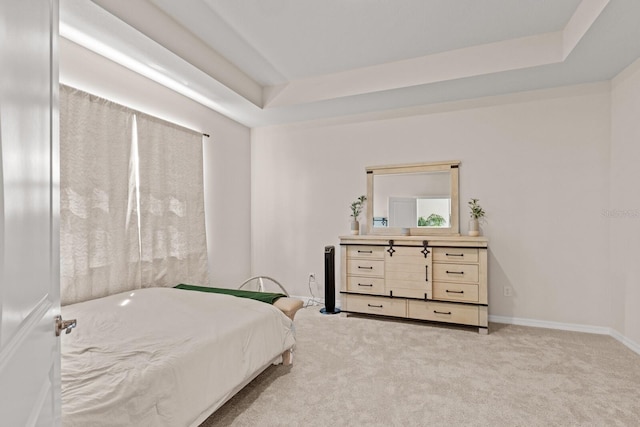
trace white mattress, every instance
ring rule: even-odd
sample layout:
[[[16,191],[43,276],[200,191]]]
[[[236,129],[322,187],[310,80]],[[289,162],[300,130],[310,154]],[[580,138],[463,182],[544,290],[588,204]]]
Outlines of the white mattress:
[[[78,325],[71,335],[62,335],[62,424],[66,427],[83,426],[168,426],[175,427],[191,425],[222,404],[244,383],[294,344],[291,320],[270,304],[226,295],[162,288],[148,288],[62,307],[63,319],[77,319]]]

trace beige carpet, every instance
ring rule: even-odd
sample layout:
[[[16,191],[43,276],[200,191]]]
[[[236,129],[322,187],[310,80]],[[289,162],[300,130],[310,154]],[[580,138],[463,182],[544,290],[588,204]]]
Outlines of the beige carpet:
[[[300,310],[296,318],[297,346],[293,367],[272,366],[203,423],[201,427],[228,426],[609,426],[640,426],[640,356],[608,336],[497,324],[490,324],[490,335],[480,335],[470,329],[448,328],[423,323],[391,321],[361,317],[322,316],[318,306]]]

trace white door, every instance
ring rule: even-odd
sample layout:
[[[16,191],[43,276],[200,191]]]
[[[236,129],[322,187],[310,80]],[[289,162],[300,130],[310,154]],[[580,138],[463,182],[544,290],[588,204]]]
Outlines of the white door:
[[[59,314],[58,155],[57,95],[58,91],[57,52],[58,0],[2,0],[0,4],[0,426],[60,426],[60,345],[54,331],[54,317]]]
[[[398,197],[389,197],[389,227],[395,227],[412,228],[417,227],[417,205],[416,198]]]

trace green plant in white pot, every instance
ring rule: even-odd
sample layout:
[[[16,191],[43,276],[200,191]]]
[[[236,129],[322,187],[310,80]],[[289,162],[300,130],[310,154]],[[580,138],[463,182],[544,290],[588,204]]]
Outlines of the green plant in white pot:
[[[353,202],[350,207],[352,211],[351,217],[352,217],[350,228],[351,234],[355,235],[359,235],[359,223],[358,219],[360,214],[361,214],[364,203],[367,199],[366,196],[362,195]]]
[[[472,198],[468,203],[470,210],[469,232],[469,236],[480,236],[479,220],[485,217],[485,213],[482,207],[478,204],[479,200]]]

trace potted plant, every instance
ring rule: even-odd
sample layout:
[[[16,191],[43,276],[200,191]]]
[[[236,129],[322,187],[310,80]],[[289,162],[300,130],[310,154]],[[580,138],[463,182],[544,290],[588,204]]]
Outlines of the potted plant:
[[[479,220],[485,216],[485,213],[483,209],[478,203],[479,199],[472,198],[468,203],[470,210],[469,232],[469,236],[480,236],[479,224]]]
[[[363,204],[367,200],[366,196],[362,195],[353,202],[350,207],[352,211],[351,217],[352,217],[350,229],[351,230],[351,234],[355,235],[359,235],[359,223],[358,218],[362,210]]]

